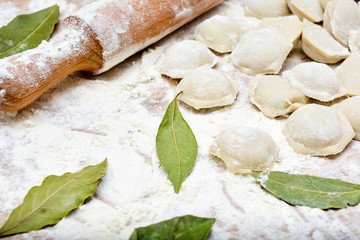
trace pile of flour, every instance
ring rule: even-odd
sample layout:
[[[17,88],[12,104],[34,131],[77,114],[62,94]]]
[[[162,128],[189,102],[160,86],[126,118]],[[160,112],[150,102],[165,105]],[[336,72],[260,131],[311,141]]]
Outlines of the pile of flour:
[[[280,147],[280,157],[273,170],[295,173],[304,173],[325,177],[338,178],[360,184],[360,143],[354,140],[342,154],[327,158],[312,157],[298,154],[291,149],[282,133],[286,119],[269,119],[249,102],[248,89],[252,78],[238,71],[229,63],[228,56],[219,56],[216,68],[241,84],[237,99],[233,105],[221,108],[197,111],[183,103],[179,102],[181,112],[195,134],[199,147],[197,162],[193,171],[184,182],[179,194],[175,194],[172,186],[156,155],[155,140],[157,130],[167,106],[174,97],[177,81],[162,77],[153,66],[166,47],[179,40],[192,38],[195,27],[203,20],[215,14],[220,14],[232,17],[250,31],[260,20],[244,16],[243,0],[229,0],[145,51],[130,58],[104,74],[93,76],[77,73],[67,77],[32,104],[21,111],[10,113],[0,113],[0,199],[0,226],[4,223],[13,208],[20,204],[30,188],[41,183],[45,177],[51,174],[60,175],[66,172],[75,172],[90,164],[96,164],[108,157],[108,170],[100,183],[95,196],[54,226],[7,238],[12,239],[37,238],[42,239],[128,239],[134,228],[147,225],[177,216],[188,214],[205,217],[213,217],[217,220],[208,239],[356,239],[360,234],[359,228],[360,205],[344,209],[324,211],[305,207],[294,207],[276,198],[264,190],[249,175],[235,175],[227,171],[222,161],[209,154],[209,149],[218,133],[228,127],[239,125],[258,127],[268,132]],[[24,6],[13,2],[0,2],[0,10],[6,14],[0,16],[0,24],[4,24],[19,13],[35,11],[55,3],[55,1],[29,0]],[[62,17],[91,1],[84,0],[76,1],[56,1],[60,6]],[[300,50],[295,50],[283,67],[289,69],[304,58]]]

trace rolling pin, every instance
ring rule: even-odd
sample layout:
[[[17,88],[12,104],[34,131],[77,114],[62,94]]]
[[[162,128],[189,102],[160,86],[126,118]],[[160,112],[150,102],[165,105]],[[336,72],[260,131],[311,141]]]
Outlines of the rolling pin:
[[[99,74],[108,70],[130,56],[155,42],[218,4],[224,0],[102,0],[91,4],[81,9],[75,14],[64,19],[59,25],[51,38],[48,42],[44,41],[38,47],[0,60],[0,111],[16,111],[28,105],[56,83],[71,73],[78,71],[84,71],[93,74]]]

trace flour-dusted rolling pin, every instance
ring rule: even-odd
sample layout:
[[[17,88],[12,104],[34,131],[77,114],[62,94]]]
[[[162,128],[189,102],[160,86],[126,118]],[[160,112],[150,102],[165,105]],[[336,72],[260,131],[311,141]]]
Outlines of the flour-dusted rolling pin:
[[[104,72],[127,58],[133,54],[155,42],[224,0],[100,0],[81,9],[78,13],[63,20],[49,42],[43,42],[39,47],[0,60],[0,111],[16,111],[31,103],[52,86],[67,75],[76,71],[85,71],[95,74]]]

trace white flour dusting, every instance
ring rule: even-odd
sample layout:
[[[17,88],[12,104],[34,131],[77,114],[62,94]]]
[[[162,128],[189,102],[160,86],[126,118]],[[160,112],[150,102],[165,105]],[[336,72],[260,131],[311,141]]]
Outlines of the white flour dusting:
[[[249,175],[235,175],[226,170],[223,162],[209,154],[209,149],[218,133],[226,128],[240,124],[260,128],[268,132],[280,147],[279,160],[275,163],[274,170],[292,173],[304,173],[325,177],[338,178],[360,184],[360,143],[354,140],[342,154],[327,158],[313,157],[297,154],[291,149],[282,133],[285,119],[270,119],[261,114],[248,100],[249,84],[252,78],[236,70],[229,62],[227,56],[218,56],[219,64],[215,67],[224,72],[230,79],[238,81],[241,85],[236,102],[228,107],[197,111],[180,102],[180,110],[196,136],[199,146],[198,157],[194,170],[184,182],[179,194],[175,194],[172,186],[160,164],[155,151],[155,139],[157,130],[167,106],[175,95],[176,81],[162,77],[153,66],[166,46],[182,39],[191,39],[196,25],[206,18],[216,14],[231,16],[248,30],[256,26],[257,19],[244,17],[243,0],[228,0],[217,8],[154,46],[142,55],[135,56],[102,75],[90,76],[80,73],[69,76],[28,107],[15,113],[0,112],[0,207],[0,226],[4,223],[13,208],[20,204],[28,190],[35,185],[39,185],[46,176],[53,174],[60,175],[66,172],[75,172],[90,164],[96,164],[108,157],[108,170],[98,186],[97,194],[54,226],[33,232],[16,235],[7,239],[127,239],[135,227],[144,226],[177,216],[188,214],[217,219],[210,236],[210,240],[227,239],[358,239],[360,235],[359,226],[360,205],[344,209],[324,211],[317,209],[291,206],[266,192]],[[1,2],[0,11],[9,7],[14,14],[20,13],[23,6]],[[50,1],[30,0],[24,8],[39,6]],[[304,56],[296,53],[285,64],[286,68]],[[66,11],[75,10],[75,3],[60,1]],[[0,22],[10,15],[0,15]],[[90,1],[80,0],[80,5]]]

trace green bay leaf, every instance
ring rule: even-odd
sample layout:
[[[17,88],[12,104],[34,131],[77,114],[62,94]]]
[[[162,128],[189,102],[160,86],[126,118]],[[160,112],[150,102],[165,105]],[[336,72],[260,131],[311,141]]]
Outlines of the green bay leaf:
[[[68,214],[71,210],[78,208],[89,197],[95,194],[98,183],[102,176],[104,176],[107,164],[107,159],[97,165],[87,167],[76,173],[66,173],[61,176],[56,176],[52,175],[45,178],[41,185],[31,188],[25,197],[23,203],[13,210],[3,227],[0,230],[0,236],[6,236],[39,229],[45,226],[55,224]]]
[[[129,240],[161,240],[165,239],[188,240],[205,240],[209,234],[213,225],[215,222],[215,218],[203,218],[190,215],[185,216],[177,217],[144,227],[136,228],[133,232]]]
[[[256,180],[260,182],[261,186],[277,197],[293,205],[307,206],[313,208],[327,209],[332,208],[342,208],[358,204],[360,201],[360,185],[347,182],[337,179],[323,178],[307,175],[295,175],[273,171],[274,172],[262,173],[250,173]]]
[[[158,156],[161,164],[167,172],[169,178],[173,185],[175,193],[179,193],[182,183],[190,173],[194,167],[196,160],[198,146],[194,135],[191,129],[183,117],[179,109],[177,102],[177,95],[169,105],[162,121],[159,127],[156,139],[156,147]]]
[[[59,18],[59,5],[55,5],[48,8],[42,10],[35,13],[24,15],[20,15],[16,17],[8,24],[0,28],[0,59],[30,49],[37,47],[43,40],[48,40],[54,29],[54,27],[57,22]]]

